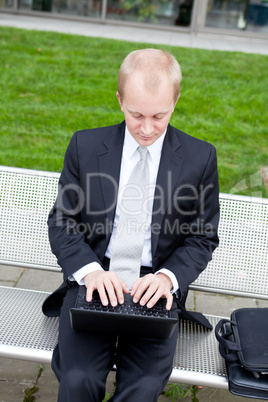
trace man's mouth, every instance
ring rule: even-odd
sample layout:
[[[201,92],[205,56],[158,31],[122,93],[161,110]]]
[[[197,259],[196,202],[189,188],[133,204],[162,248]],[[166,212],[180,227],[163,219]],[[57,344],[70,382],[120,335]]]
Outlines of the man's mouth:
[[[139,134],[139,137],[144,140],[149,140],[153,138],[153,135],[149,136],[145,136],[141,134]]]

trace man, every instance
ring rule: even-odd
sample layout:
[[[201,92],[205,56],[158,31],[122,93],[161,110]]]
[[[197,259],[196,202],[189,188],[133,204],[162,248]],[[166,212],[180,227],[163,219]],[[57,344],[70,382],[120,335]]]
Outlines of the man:
[[[59,195],[48,219],[51,247],[63,271],[65,283],[44,305],[43,311],[52,316],[60,303],[61,295],[67,288],[60,314],[59,342],[53,354],[52,367],[60,383],[58,402],[75,401],[102,401],[105,391],[105,381],[113,365],[116,341],[117,386],[112,400],[116,402],[156,401],[166,384],[171,373],[177,335],[176,330],[170,339],[120,337],[73,331],[70,326],[69,309],[74,306],[79,285],[85,284],[87,291],[87,300],[91,301],[93,291],[97,290],[104,305],[123,303],[125,294],[130,292],[135,302],[151,308],[161,296],[166,298],[166,308],[176,315],[176,302],[184,304],[189,286],[205,268],[218,242],[217,229],[219,216],[218,183],[216,152],[212,145],[189,136],[169,125],[169,121],[179,97],[180,92],[181,70],[175,58],[167,52],[154,49],[145,49],[130,53],[123,62],[119,72],[117,97],[125,118],[124,122],[115,126],[81,131],[74,134],[66,152],[64,166],[59,183]],[[135,170],[144,163],[138,178],[144,182],[144,190],[133,180]],[[133,249],[140,251],[137,276],[135,270]],[[126,194],[129,189],[137,191]]]

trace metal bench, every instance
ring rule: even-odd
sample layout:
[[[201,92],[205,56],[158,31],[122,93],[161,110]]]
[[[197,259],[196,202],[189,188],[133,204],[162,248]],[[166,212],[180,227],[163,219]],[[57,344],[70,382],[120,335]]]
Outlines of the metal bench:
[[[268,250],[267,246],[268,230],[268,199],[220,194],[221,218],[219,230],[220,244],[207,268],[190,287],[194,290],[268,300]],[[50,250],[47,233],[47,216],[57,194],[58,173],[30,170],[0,166],[0,264],[59,272],[60,268]],[[0,287],[0,356],[46,363],[50,363],[53,350],[57,342],[58,318],[49,318],[42,315],[41,306],[48,293],[8,287]],[[224,362],[219,353],[214,333],[188,321],[181,321],[173,369],[170,381],[228,389]],[[213,326],[223,317],[206,315]]]

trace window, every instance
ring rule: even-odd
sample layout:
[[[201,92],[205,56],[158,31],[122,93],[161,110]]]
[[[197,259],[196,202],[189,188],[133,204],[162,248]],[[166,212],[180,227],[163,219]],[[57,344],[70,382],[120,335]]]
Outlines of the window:
[[[27,9],[39,11],[43,11],[73,15],[95,17],[99,18],[101,14],[101,8],[102,0],[19,0],[19,7],[22,9]]]
[[[191,23],[192,12],[194,0],[152,0],[108,0],[107,9],[107,18],[116,20],[123,20],[164,25],[172,25],[189,27]]]
[[[228,29],[245,30],[263,32],[268,32],[268,1],[262,0],[209,0],[205,25],[208,27],[214,27]]]

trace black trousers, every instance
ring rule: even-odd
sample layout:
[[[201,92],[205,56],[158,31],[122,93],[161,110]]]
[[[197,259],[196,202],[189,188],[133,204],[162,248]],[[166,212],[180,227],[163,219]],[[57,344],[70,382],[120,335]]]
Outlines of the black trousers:
[[[71,327],[69,313],[69,309],[74,306],[78,288],[77,284],[68,290],[61,309],[58,344],[53,352],[52,368],[58,378],[59,384],[58,402],[103,402],[105,391],[106,379],[115,362],[115,350],[117,367],[116,380],[117,384],[114,396],[110,401],[117,402],[135,402],[139,401],[150,402],[156,401],[164,388],[171,374],[177,339],[177,331],[175,330],[171,338],[166,340],[162,340],[151,338],[138,338],[109,336],[97,334],[74,331]],[[172,315],[177,316],[175,301]],[[116,350],[117,340],[118,345]]]

